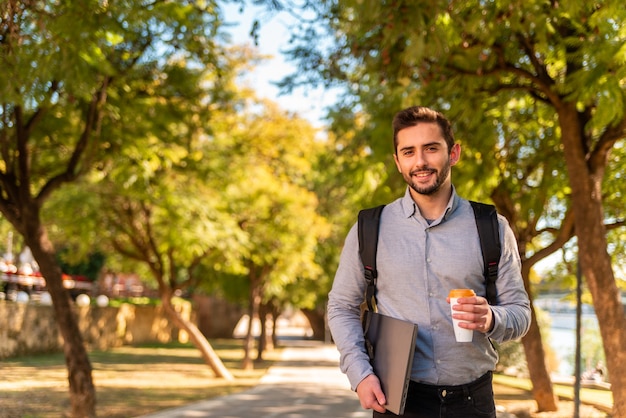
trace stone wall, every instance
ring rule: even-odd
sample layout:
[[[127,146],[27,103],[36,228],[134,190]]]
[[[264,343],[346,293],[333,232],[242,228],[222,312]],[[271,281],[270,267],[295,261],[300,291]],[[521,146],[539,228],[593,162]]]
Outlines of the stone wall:
[[[233,338],[233,332],[241,318],[245,315],[245,310],[241,307],[218,298],[206,296],[195,296],[193,299],[194,308],[198,329],[208,338]]]
[[[167,342],[175,340],[187,343],[187,335],[171,325],[160,306],[146,306],[125,304],[118,308],[90,306],[86,307],[75,307],[79,328],[83,334],[87,348],[103,350],[127,344],[134,344],[150,342]],[[18,303],[0,300],[0,359],[28,354],[62,351],[62,340],[54,316],[53,307],[32,303]],[[190,302],[185,301],[176,304],[177,308],[183,317],[193,320]]]
[[[86,307],[75,307],[79,327],[88,349],[104,350],[125,345],[155,342],[188,341],[187,333],[171,325],[161,306],[153,306],[124,304],[119,307],[100,307],[93,305]],[[55,319],[52,306],[45,306],[35,302],[23,303],[0,300],[0,359],[21,355],[62,351],[62,342]],[[233,332],[244,313],[244,308],[218,298],[207,296],[194,296],[193,301],[177,301],[175,306],[184,318],[191,320],[207,338],[233,338]]]

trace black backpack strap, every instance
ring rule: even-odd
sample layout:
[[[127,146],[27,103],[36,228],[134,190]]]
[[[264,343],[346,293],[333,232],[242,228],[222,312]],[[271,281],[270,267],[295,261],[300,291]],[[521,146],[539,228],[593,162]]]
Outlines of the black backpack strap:
[[[491,305],[495,305],[497,301],[497,293],[495,284],[498,273],[498,268],[501,252],[501,247],[497,214],[495,206],[470,200],[470,202],[474,211],[476,223],[479,235],[484,262],[484,273],[487,299]]]
[[[378,238],[380,218],[384,205],[377,207],[361,210],[358,215],[358,231],[359,251],[360,257],[364,267],[367,285],[364,302],[370,311],[376,311],[376,282],[377,278],[376,257]]]

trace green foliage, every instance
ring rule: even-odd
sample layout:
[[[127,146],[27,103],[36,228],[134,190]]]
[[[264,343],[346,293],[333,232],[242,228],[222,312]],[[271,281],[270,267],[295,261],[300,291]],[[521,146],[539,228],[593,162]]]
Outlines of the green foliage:
[[[68,3],[34,1],[27,4],[19,2],[3,2],[0,10],[7,18],[2,20],[2,32],[8,42],[3,42],[0,57],[4,75],[0,80],[0,96],[4,105],[2,126],[5,134],[11,135],[16,126],[8,120],[21,123],[33,117],[30,138],[34,145],[33,171],[41,176],[58,174],[63,167],[60,163],[69,157],[85,125],[97,135],[97,126],[87,126],[91,121],[83,119],[84,113],[100,89],[109,95],[106,105],[100,111],[113,122],[126,114],[125,109],[115,104],[115,98],[136,106],[142,102],[133,97],[149,98],[152,94],[149,84],[177,76],[182,79],[184,74],[167,69],[172,58],[215,68],[221,53],[215,35],[219,28],[218,12],[213,2],[205,2],[205,9],[191,2],[168,2],[102,3],[87,1]],[[109,149],[122,138],[104,133],[101,141],[91,144],[92,151]],[[170,90],[169,95],[182,97],[191,90]],[[133,123],[124,124],[123,128],[129,129],[142,119],[132,112],[135,116]],[[86,163],[94,162],[100,157],[92,153]],[[19,110],[22,120],[13,120]]]
[[[296,45],[290,52],[301,68],[293,80],[304,82],[321,75],[329,83],[337,83],[345,87],[347,104],[330,115],[339,120],[349,120],[351,114],[363,121],[352,137],[354,142],[367,137],[371,166],[380,163],[394,167],[389,157],[390,123],[393,113],[404,107],[417,104],[431,106],[444,112],[453,122],[458,142],[462,145],[463,156],[452,175],[459,193],[469,198],[494,202],[513,227],[524,260],[538,261],[558,248],[550,245],[558,239],[560,246],[570,238],[558,238],[565,215],[571,207],[571,179],[584,173],[569,173],[565,163],[562,129],[564,123],[580,123],[585,134],[583,152],[601,152],[600,148],[615,143],[605,172],[599,171],[607,224],[623,225],[623,133],[610,131],[625,120],[624,105],[626,70],[624,55],[626,11],[614,1],[553,3],[539,1],[519,2],[469,2],[461,3],[396,1],[392,4],[371,0],[347,0],[338,2],[323,2],[321,15],[327,16],[327,32],[322,34],[318,20],[315,32],[305,25],[294,41]],[[403,184],[399,176],[389,176],[376,192],[388,198],[398,195]],[[562,121],[557,103],[563,104],[573,102],[579,111],[578,121]],[[620,240],[612,240],[611,253],[619,260]],[[311,42],[311,34],[325,42]]]
[[[191,280],[188,269],[211,248],[222,255],[205,258],[217,265],[236,259],[233,249],[244,238],[225,211],[227,204],[220,196],[219,176],[212,171],[216,155],[209,145],[214,121],[235,111],[239,99],[234,96],[235,69],[245,64],[251,55],[248,51],[233,49],[227,51],[219,43],[219,11],[213,2],[204,2],[204,6],[191,2],[166,2],[146,5],[134,4],[101,5],[92,17],[99,23],[62,35],[70,37],[84,32],[80,41],[66,48],[81,48],[74,58],[85,65],[80,76],[87,92],[106,85],[106,101],[100,106],[101,114],[93,144],[98,147],[89,152],[84,167],[92,163],[98,169],[52,198],[42,215],[51,235],[64,250],[69,263],[83,263],[95,249],[108,254],[108,268],[136,271],[146,278],[158,272],[175,287]],[[52,91],[58,111],[51,113],[54,117],[41,123],[43,131],[32,139],[44,138],[32,148],[40,155],[46,152],[46,165],[36,173],[52,174],[60,164],[59,155],[68,158],[83,126],[80,116],[88,98],[78,100],[79,93],[63,90],[73,88],[76,78],[60,83],[60,89]],[[25,10],[24,16],[34,19],[47,19],[35,8]],[[72,11],[56,4],[48,12],[63,15]],[[68,141],[63,144],[50,140],[58,137]]]
[[[246,266],[250,286],[262,286],[265,300],[276,298],[286,301],[292,301],[292,295],[285,292],[286,286],[298,280],[313,280],[319,276],[320,268],[315,259],[316,247],[328,236],[329,226],[326,221],[318,212],[318,199],[311,189],[314,178],[313,165],[324,148],[323,143],[315,138],[315,132],[309,124],[295,117],[280,111],[268,103],[264,103],[264,107],[253,113],[244,114],[242,119],[234,120],[232,124],[215,138],[215,146],[219,148],[222,155],[228,155],[229,159],[223,159],[223,172],[228,173],[228,181],[224,191],[224,198],[228,201],[229,211],[247,238],[247,250],[239,255],[242,264]]]
[[[71,188],[57,202],[68,217],[54,219],[59,225],[57,239],[72,242],[78,254],[83,254],[95,245],[110,253],[116,252],[124,257],[126,268],[136,271],[141,268],[161,286],[214,293],[233,301],[242,302],[247,299],[252,278],[263,272],[262,283],[266,299],[279,297],[287,303],[300,303],[292,294],[285,292],[287,285],[298,280],[313,284],[321,271],[316,261],[316,249],[329,233],[329,225],[317,211],[318,199],[311,189],[315,181],[313,166],[326,149],[325,142],[316,139],[315,131],[309,124],[276,108],[273,103],[256,101],[245,91],[238,92],[232,83],[227,82],[197,90],[184,100],[167,98],[156,93],[169,89],[165,85],[155,88],[154,106],[140,106],[120,113],[120,118],[138,118],[132,129],[119,130],[119,134],[129,138],[118,150],[106,172],[97,173],[84,182]],[[214,103],[211,113],[203,112],[201,104],[216,96],[233,98],[232,102]],[[79,202],[84,224],[72,222],[70,207]],[[199,73],[178,80],[184,85],[190,81],[210,78],[210,73]],[[110,125],[111,130],[118,130],[118,125]],[[237,68],[234,57],[231,68]]]
[[[30,139],[36,157],[33,161],[33,183],[42,188],[51,174],[60,174],[82,135],[94,138],[87,144],[86,159],[80,161],[72,174],[86,174],[78,183],[62,189],[44,204],[43,220],[57,246],[63,250],[62,260],[65,269],[88,262],[91,253],[107,254],[107,268],[135,271],[173,288],[208,289],[226,295],[246,295],[246,282],[237,279],[272,266],[266,287],[267,295],[290,298],[283,288],[298,279],[312,283],[320,275],[316,247],[330,234],[330,227],[318,211],[313,168],[325,148],[309,125],[236,88],[236,76],[257,57],[243,48],[224,49],[220,41],[220,13],[215,2],[180,2],[64,5],[32,2],[32,7],[16,8],[14,22],[20,23],[25,47],[1,55],[7,69],[0,85],[3,100],[22,100],[4,108],[3,115],[21,106],[29,117],[40,111],[40,123],[34,124]],[[18,98],[8,80],[25,85]],[[90,104],[98,102],[98,114],[90,121]],[[93,11],[84,19],[76,19],[82,7]],[[23,62],[37,62],[25,73]],[[1,125],[11,136],[11,125]]]
[[[58,251],[59,263],[62,271],[67,274],[74,275],[81,275],[86,277],[93,281],[95,281],[99,277],[102,268],[105,264],[106,259],[104,253],[94,253],[89,255],[86,261],[72,262],[72,255],[68,248],[63,248]]]
[[[511,1],[484,2],[340,0],[322,2],[320,15],[327,19],[326,39],[305,26],[290,53],[301,65],[293,80],[302,82],[319,76],[345,87],[348,105],[338,111],[358,115],[365,122],[354,136],[372,138],[372,161],[389,163],[385,148],[392,114],[406,106],[425,105],[440,110],[450,118],[463,151],[461,163],[453,168],[453,182],[462,196],[480,200],[491,200],[508,220],[517,238],[526,285],[532,286],[542,280],[530,280],[533,265],[566,245],[564,253],[571,260],[574,233],[578,234],[584,268],[589,274],[590,290],[612,292],[612,279],[623,286],[623,228],[623,147],[626,122],[626,68],[624,57],[626,10],[618,1],[582,2]],[[622,306],[614,299],[601,303],[602,295],[595,294],[598,312],[608,318],[621,318]],[[615,360],[622,352],[624,343],[616,338],[605,341],[616,371],[621,367]],[[604,321],[602,326],[623,338],[622,322]],[[569,274],[552,274],[556,287],[566,287],[573,276]],[[611,261],[605,252],[603,226],[609,231]],[[382,188],[385,192],[399,188],[391,175]],[[543,367],[543,358],[536,358],[535,370]],[[602,211],[603,219],[594,218]]]

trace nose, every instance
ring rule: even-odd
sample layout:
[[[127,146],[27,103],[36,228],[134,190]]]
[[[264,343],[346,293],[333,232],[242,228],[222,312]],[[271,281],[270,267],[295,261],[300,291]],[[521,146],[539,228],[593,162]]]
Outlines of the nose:
[[[424,152],[420,150],[421,151],[416,151],[414,155],[414,166],[417,168],[424,167],[427,165]]]

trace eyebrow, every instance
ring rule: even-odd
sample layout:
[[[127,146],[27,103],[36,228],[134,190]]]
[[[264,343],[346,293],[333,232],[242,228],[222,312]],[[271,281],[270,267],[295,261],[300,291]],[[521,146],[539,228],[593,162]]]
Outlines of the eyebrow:
[[[433,142],[425,143],[418,147],[422,148],[425,148],[433,146],[441,146],[443,145],[442,141],[431,141]],[[409,145],[411,146],[407,146],[400,148],[399,147],[399,151],[410,150],[418,148],[417,146],[413,145]]]
[[[433,146],[441,146],[443,142],[444,141],[433,141],[422,145],[422,148]]]

